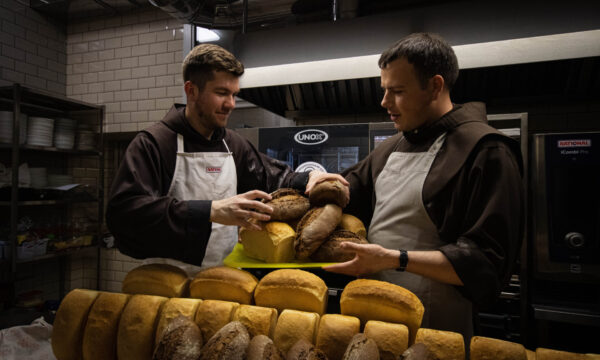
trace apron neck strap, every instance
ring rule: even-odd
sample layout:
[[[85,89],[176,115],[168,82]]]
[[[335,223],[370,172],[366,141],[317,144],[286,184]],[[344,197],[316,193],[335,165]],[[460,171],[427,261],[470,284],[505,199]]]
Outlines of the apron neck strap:
[[[224,144],[227,151],[227,153],[231,154],[231,152],[227,144],[224,139],[224,137],[222,140]]]

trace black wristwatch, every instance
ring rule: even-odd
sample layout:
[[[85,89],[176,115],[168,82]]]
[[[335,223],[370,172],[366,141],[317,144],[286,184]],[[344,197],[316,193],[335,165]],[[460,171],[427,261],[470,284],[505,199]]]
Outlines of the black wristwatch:
[[[400,249],[399,262],[399,266],[396,270],[401,272],[405,271],[406,268],[408,263],[408,255],[406,250],[402,249]]]

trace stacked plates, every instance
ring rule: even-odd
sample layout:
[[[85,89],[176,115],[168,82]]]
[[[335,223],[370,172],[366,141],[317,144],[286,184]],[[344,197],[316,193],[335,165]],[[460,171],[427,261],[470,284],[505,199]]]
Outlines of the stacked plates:
[[[31,186],[34,188],[44,188],[48,186],[48,183],[47,168],[32,168],[30,167],[29,169]]]
[[[73,184],[73,178],[71,175],[61,174],[48,174],[47,179],[47,186],[50,187],[57,187],[66,185]]]
[[[74,147],[75,137],[75,120],[64,118],[58,118],[55,123],[54,142],[54,147],[61,149],[71,149]]]
[[[13,123],[13,111],[0,111],[0,143],[12,143]],[[24,144],[27,138],[27,115],[22,113],[21,112],[20,127],[20,143]]]
[[[37,117],[30,117],[28,123],[27,140],[27,144],[37,146],[51,147],[53,143],[53,139],[54,119],[49,118]]]
[[[77,131],[77,150],[96,150],[96,134],[89,125],[85,124],[80,124]]]

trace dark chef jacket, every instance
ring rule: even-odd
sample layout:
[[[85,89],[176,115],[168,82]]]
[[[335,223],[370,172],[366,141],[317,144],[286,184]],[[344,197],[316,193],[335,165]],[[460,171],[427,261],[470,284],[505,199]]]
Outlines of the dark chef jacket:
[[[226,152],[223,138],[233,155],[237,174],[237,192],[241,193],[256,189],[271,192],[280,187],[292,187],[303,191],[308,179],[308,173],[295,173],[284,163],[261,154],[251,143],[235,132],[224,128],[216,130],[209,141],[194,130],[185,118],[185,105],[174,105],[164,119],[138,134],[129,145],[112,185],[106,216],[107,225],[115,237],[116,245],[122,253],[135,258],[160,257],[176,259],[191,264],[200,265],[211,233],[210,210],[212,201],[203,199],[180,201],[167,195],[175,169],[178,133],[183,134],[185,152]]]
[[[522,159],[518,143],[487,125],[485,105],[481,103],[469,103],[455,106],[451,111],[438,120],[413,131],[395,135],[380,144],[365,160],[346,170],[343,174],[350,183],[351,190],[350,203],[345,211],[359,216],[366,224],[370,223],[376,201],[374,185],[391,152],[425,152],[443,132],[447,132],[446,140],[436,157],[423,185],[423,202],[428,214],[438,230],[441,240],[446,244],[439,249],[450,261],[464,286],[456,288],[466,297],[479,306],[490,305],[497,297],[501,289],[509,279],[521,245],[525,221],[524,204],[524,189],[521,176],[522,170]],[[403,135],[407,141],[400,141]]]

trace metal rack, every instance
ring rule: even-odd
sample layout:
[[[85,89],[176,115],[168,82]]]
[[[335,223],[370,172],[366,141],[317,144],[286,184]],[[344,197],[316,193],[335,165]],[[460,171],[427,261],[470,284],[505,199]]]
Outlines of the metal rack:
[[[0,144],[0,154],[4,153],[3,159],[9,162],[11,171],[10,198],[0,201],[0,210],[10,208],[10,232],[8,236],[9,243],[7,259],[0,260],[0,270],[3,274],[1,284],[8,287],[9,295],[4,297],[10,307],[15,304],[15,282],[19,264],[39,262],[58,258],[59,266],[59,297],[65,297],[65,272],[67,261],[70,255],[86,252],[95,251],[97,256],[96,268],[97,268],[96,284],[99,285],[100,269],[100,242],[102,230],[104,203],[103,145],[103,129],[104,107],[62,97],[43,91],[15,85],[0,87],[0,110],[8,110],[13,112],[12,144]],[[74,204],[97,203],[97,214],[94,218],[95,226],[93,233],[92,245],[69,248],[58,251],[48,252],[42,255],[19,259],[17,251],[18,242],[17,238],[18,232],[17,226],[20,214],[36,208],[61,211],[69,216],[68,209]],[[69,160],[83,156],[97,159],[98,177],[95,193],[87,198],[39,199],[19,199],[19,166],[22,159],[51,158],[68,165]],[[60,149],[53,147],[34,146],[20,143],[20,133],[25,130],[20,128],[20,113],[25,113],[31,116],[62,117],[73,119],[80,123],[86,123],[93,127],[98,136],[95,150]]]

